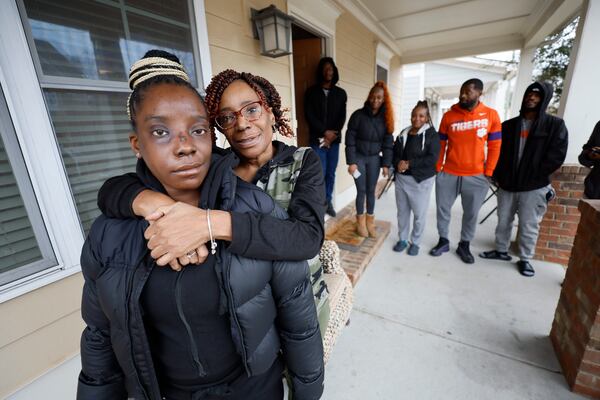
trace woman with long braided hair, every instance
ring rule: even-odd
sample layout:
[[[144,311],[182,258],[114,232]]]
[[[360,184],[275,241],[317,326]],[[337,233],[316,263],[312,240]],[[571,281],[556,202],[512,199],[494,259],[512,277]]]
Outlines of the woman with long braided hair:
[[[415,257],[419,252],[420,240],[425,227],[425,221],[431,193],[435,180],[436,171],[435,166],[439,156],[440,148],[439,136],[432,123],[428,105],[426,101],[418,101],[411,113],[411,125],[401,131],[394,145],[393,166],[395,170],[395,186],[399,239],[392,249],[397,252],[401,252],[408,247],[407,254]],[[410,247],[409,242],[410,219],[411,211],[413,215],[413,227],[410,237]]]
[[[222,212],[253,215],[265,213],[277,218],[287,218],[287,213],[265,191],[233,174],[239,160],[233,153],[221,156],[212,154],[213,140],[206,108],[177,58],[169,53],[153,50],[133,65],[130,72],[131,94],[126,104],[133,131],[129,137],[132,150],[137,158],[137,180],[148,190],[179,202],[195,210],[201,209],[209,232],[212,253],[200,261],[193,245],[187,248],[187,264],[197,265],[177,272],[167,268],[158,268],[151,254],[163,254],[160,241],[149,254],[144,235],[148,236],[148,222],[142,219],[118,219],[101,216],[94,222],[82,250],[81,264],[84,281],[81,312],[86,325],[81,338],[81,368],[77,393],[77,399],[210,400],[281,400],[284,394],[282,376],[284,368],[295,400],[318,400],[323,392],[323,346],[306,262],[257,260],[232,254],[230,247],[217,242],[215,217]],[[267,108],[259,116],[248,109],[243,115],[257,125],[256,133],[277,120]],[[171,236],[166,241],[179,241],[182,236]]]

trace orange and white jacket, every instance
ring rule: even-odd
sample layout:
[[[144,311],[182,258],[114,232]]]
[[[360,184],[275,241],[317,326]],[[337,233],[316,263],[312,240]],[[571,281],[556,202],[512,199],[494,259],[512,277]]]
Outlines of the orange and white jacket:
[[[464,110],[457,104],[453,105],[450,110],[445,113],[440,124],[439,132],[441,147],[440,155],[436,167],[438,172],[443,171],[450,174],[460,176],[470,176],[484,174],[488,176],[492,175],[499,157],[501,145],[501,121],[495,110],[480,102],[472,111]],[[487,143],[487,161],[485,148]]]

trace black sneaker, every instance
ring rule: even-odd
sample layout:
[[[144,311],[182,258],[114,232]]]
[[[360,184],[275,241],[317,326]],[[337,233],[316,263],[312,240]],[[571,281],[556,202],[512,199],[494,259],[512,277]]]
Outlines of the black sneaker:
[[[441,254],[449,251],[449,243],[448,239],[441,237],[440,236],[438,243],[435,247],[430,250],[429,254],[436,257],[441,255]]]
[[[336,212],[331,202],[330,202],[327,204],[326,213],[332,217],[336,217]]]
[[[535,275],[535,271],[532,266],[528,261],[521,260],[516,263],[520,274],[527,277],[531,277]]]
[[[479,252],[479,257],[486,259],[495,259],[499,260],[508,261],[512,260],[512,257],[506,252],[500,252],[496,250],[489,250],[491,251],[487,251],[480,253]]]
[[[464,263],[471,264],[473,264],[475,260],[469,248],[469,242],[465,241],[461,241],[458,245],[456,252]]]

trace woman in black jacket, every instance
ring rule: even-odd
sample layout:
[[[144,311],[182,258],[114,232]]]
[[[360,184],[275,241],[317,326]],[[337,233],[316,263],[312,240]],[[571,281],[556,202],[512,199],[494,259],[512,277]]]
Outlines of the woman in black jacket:
[[[232,151],[240,161],[234,172],[243,179],[266,189],[273,184],[272,172],[279,167],[284,168],[293,163],[297,148],[272,139],[276,132],[288,137],[293,135],[283,115],[280,96],[271,83],[262,77],[230,70],[226,70],[214,76],[206,90],[206,102],[211,133],[218,129],[226,136],[231,147],[226,150],[214,146],[213,151],[224,155]],[[303,152],[301,169],[293,184],[288,186],[284,192],[278,193],[276,199],[288,212],[289,218],[281,220],[266,214],[248,214],[233,212],[215,211],[213,236],[229,242],[228,251],[246,257],[268,260],[307,260],[317,255],[324,240],[324,217],[326,205],[324,180],[320,160],[313,150],[309,149]],[[209,234],[204,216],[206,211],[180,202],[176,203],[167,196],[146,189],[133,173],[108,179],[99,191],[98,206],[106,216],[120,218],[133,218],[139,216],[152,220],[161,217],[146,234],[152,253],[159,265],[171,264],[172,269],[180,269],[191,261],[185,255],[185,249],[196,248],[201,259],[208,253],[204,245],[208,240]],[[247,103],[257,97],[261,106],[272,110],[275,117],[274,126],[266,126],[258,134],[250,134],[252,106],[258,103]],[[178,236],[178,241],[167,242],[167,237]],[[200,261],[194,255],[193,262]]]
[[[253,260],[234,255],[210,237],[212,252],[201,266],[178,272],[158,267],[148,253],[144,233],[149,223],[139,219],[116,220],[101,216],[94,223],[82,251],[81,264],[85,282],[82,303],[82,315],[86,324],[81,341],[82,370],[79,378],[78,399],[257,399],[282,399],[282,367],[287,367],[295,399],[318,399],[323,391],[323,350],[306,262],[277,262]],[[243,181],[232,173],[237,161],[233,154],[211,159],[212,143],[206,109],[177,58],[165,52],[151,51],[131,68],[130,82],[133,92],[127,104],[134,132],[130,137],[131,146],[138,158],[137,175],[145,186],[194,207],[202,206],[209,231],[215,226],[211,220],[215,208],[242,213],[268,213],[277,218],[287,218],[286,214],[273,199],[256,186]],[[261,109],[250,130],[256,132],[274,123],[275,117],[270,109]],[[188,258],[196,257],[190,247]]]
[[[365,237],[377,237],[374,222],[375,190],[381,167],[383,172],[383,176],[387,177],[392,159],[394,120],[391,99],[387,87],[383,81],[378,81],[371,89],[364,107],[354,112],[349,121],[346,134],[346,159],[349,174],[354,177],[357,190],[356,204],[357,220],[357,235]],[[365,197],[367,206],[367,214],[364,213]]]
[[[420,240],[425,227],[426,214],[432,189],[434,185],[436,172],[436,164],[440,151],[439,135],[433,127],[427,101],[418,101],[411,114],[411,126],[402,130],[395,141],[393,153],[393,165],[395,169],[395,185],[399,240],[393,248],[394,251],[401,252],[408,247],[407,253],[415,257],[419,251]],[[409,244],[410,216],[413,212],[413,227]]]

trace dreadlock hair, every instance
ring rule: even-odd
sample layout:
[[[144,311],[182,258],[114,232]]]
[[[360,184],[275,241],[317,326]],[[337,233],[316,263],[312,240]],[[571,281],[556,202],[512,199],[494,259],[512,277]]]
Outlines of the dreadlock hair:
[[[209,117],[210,129],[214,136],[215,133],[216,119],[219,113],[219,106],[223,93],[230,84],[237,80],[241,80],[248,84],[257,94],[264,105],[270,108],[275,118],[274,128],[286,137],[294,137],[293,131],[289,125],[289,119],[283,115],[287,110],[281,108],[281,99],[279,94],[273,85],[265,78],[246,72],[239,72],[231,69],[227,69],[214,76],[206,89],[206,93],[205,100]]]
[[[416,104],[413,109],[413,111],[419,108],[423,108],[426,110],[427,114],[427,119],[428,117],[427,123],[432,127],[433,127],[433,123],[431,117],[430,108],[429,110],[428,102],[425,100],[418,100]]]
[[[381,80],[376,82],[369,92],[369,95],[375,88],[382,88],[384,95],[384,101],[383,108],[385,120],[386,128],[388,134],[393,134],[394,128],[394,116],[392,103],[390,94],[387,85]]]
[[[146,90],[153,85],[161,83],[179,85],[187,87],[195,93],[200,99],[204,105],[203,99],[196,89],[191,85],[189,77],[185,71],[183,66],[177,56],[165,51],[153,49],[145,53],[145,55],[131,66],[129,74],[129,86],[132,91],[127,101],[127,110],[130,122],[134,130],[136,129],[136,109],[143,100]]]

